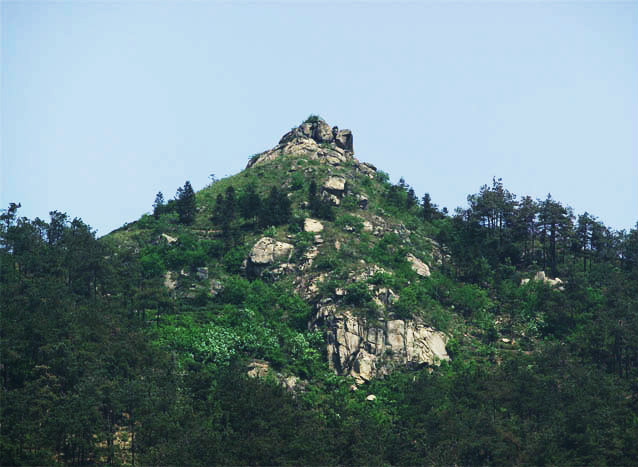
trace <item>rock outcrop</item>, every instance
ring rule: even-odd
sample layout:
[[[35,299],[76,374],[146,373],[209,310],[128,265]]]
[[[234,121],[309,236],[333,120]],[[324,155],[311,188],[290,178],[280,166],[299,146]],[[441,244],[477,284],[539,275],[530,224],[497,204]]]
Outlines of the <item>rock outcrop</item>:
[[[330,127],[322,118],[316,117],[308,120],[285,134],[274,148],[254,155],[247,164],[247,168],[262,164],[284,156],[297,157],[304,157],[337,167],[352,163],[354,170],[370,178],[374,178],[377,170],[373,163],[361,162],[354,157],[353,140],[353,133],[348,129],[340,130],[336,127]],[[329,192],[327,197],[334,204],[339,204],[339,196]]]
[[[167,234],[163,233],[162,232],[161,237],[162,239],[166,240],[167,243],[171,244],[177,242],[178,239]]]
[[[247,165],[249,167],[273,160],[281,155],[304,156],[334,165],[338,165],[353,160],[353,136],[350,130],[340,130],[336,127],[332,128],[322,119],[318,118],[312,121],[308,121],[293,129],[284,135],[276,146],[270,150],[255,155]]]
[[[561,291],[565,290],[563,286],[563,281],[559,278],[552,279],[546,276],[545,271],[538,271],[532,280],[539,282],[543,282],[547,284],[552,287],[554,287]],[[521,286],[530,282],[530,278],[525,278],[521,280]]]
[[[327,352],[330,366],[339,374],[352,376],[359,385],[375,377],[387,375],[397,366],[407,366],[418,367],[424,365],[438,365],[442,360],[450,360],[445,347],[448,339],[446,335],[426,325],[418,319],[405,320],[399,319],[384,320],[381,316],[374,320],[356,316],[349,309],[339,309],[335,304],[325,304],[320,306],[316,318],[315,326],[325,327],[327,336]]]
[[[172,273],[169,271],[167,271],[164,276],[164,281],[163,283],[166,288],[171,291],[175,289],[177,285],[177,282],[173,277]]]
[[[267,378],[270,376],[274,378],[285,390],[293,394],[305,391],[308,382],[303,380],[293,375],[287,376],[273,370],[267,361],[253,360],[248,365],[247,376],[251,378],[258,378],[262,379]]]
[[[406,257],[407,261],[411,264],[411,268],[420,276],[425,277],[429,277],[431,274],[428,265],[410,253]]]
[[[324,183],[322,187],[323,190],[338,196],[341,196],[345,190],[346,182],[345,178],[340,176],[330,176]]]
[[[293,249],[293,245],[284,242],[280,242],[270,237],[262,237],[253,247],[249,255],[249,259],[251,264],[259,266],[263,266],[271,264],[276,260],[285,259],[285,260],[289,259]]]
[[[310,218],[306,218],[304,221],[304,231],[306,232],[317,233],[322,232],[324,228],[322,223],[320,221]]]

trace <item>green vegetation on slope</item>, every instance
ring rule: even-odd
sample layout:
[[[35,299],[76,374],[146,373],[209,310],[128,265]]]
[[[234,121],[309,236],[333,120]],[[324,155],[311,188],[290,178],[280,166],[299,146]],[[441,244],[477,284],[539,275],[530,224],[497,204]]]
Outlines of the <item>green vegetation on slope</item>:
[[[347,163],[334,167],[309,158],[283,156],[213,183],[191,197],[188,183],[166,204],[158,195],[153,212],[99,240],[85,223],[54,211],[49,222],[18,217],[16,205],[3,212],[0,241],[2,420],[0,451],[4,465],[217,465],[448,465],[631,465],[638,456],[638,231],[613,232],[587,213],[577,218],[557,200],[518,199],[497,180],[468,197],[468,208],[451,215],[439,210],[427,194],[420,200],[404,180],[393,186],[382,171],[372,179]],[[448,351],[453,359],[436,367],[400,370],[352,390],[352,379],[329,370],[322,331],[308,326],[316,300],[327,297],[372,319],[378,313],[369,285],[391,288],[399,298],[388,305],[388,312],[405,319],[417,317],[449,333]],[[294,245],[290,261],[298,264],[315,244],[314,234],[302,231],[307,216],[321,219],[323,251],[307,269],[281,273],[282,260],[257,270],[244,263],[252,246],[264,235]],[[332,206],[318,193],[326,177],[344,176],[348,190],[338,206]],[[316,299],[301,298],[300,280],[325,274]],[[420,279],[405,258],[410,252],[432,265],[431,277]],[[384,268],[367,279],[351,278],[362,262]],[[540,271],[562,279],[562,289],[536,279],[520,284]],[[247,377],[248,364],[269,362],[265,378]],[[297,377],[296,391],[283,389],[282,379]],[[371,232],[365,221],[383,229]],[[364,210],[357,195],[367,197]]]

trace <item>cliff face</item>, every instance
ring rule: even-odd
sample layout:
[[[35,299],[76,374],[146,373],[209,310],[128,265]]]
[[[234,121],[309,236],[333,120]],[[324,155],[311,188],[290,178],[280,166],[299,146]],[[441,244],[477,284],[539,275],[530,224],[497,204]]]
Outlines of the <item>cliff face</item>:
[[[339,374],[353,376],[358,384],[366,382],[375,377],[386,375],[398,366],[419,367],[425,365],[438,365],[442,360],[450,360],[445,347],[448,339],[446,335],[425,324],[419,319],[386,319],[380,315],[371,319],[355,316],[351,310],[340,309],[334,305],[324,305],[319,307],[317,315],[317,323],[324,325],[326,330],[326,342],[329,364]]]

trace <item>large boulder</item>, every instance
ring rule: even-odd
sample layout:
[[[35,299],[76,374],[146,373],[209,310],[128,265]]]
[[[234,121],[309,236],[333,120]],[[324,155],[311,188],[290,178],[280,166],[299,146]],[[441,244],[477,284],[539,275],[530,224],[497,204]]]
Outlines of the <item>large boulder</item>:
[[[538,271],[532,280],[545,283],[552,287],[556,288],[561,291],[565,290],[563,285],[565,283],[558,277],[553,279],[546,276],[546,273],[543,271]],[[530,278],[525,278],[521,280],[521,286],[530,282]]]
[[[307,217],[304,221],[304,231],[306,232],[317,233],[322,232],[324,228],[323,224],[319,221],[314,219],[308,218]]]
[[[346,129],[347,130],[342,130],[337,132],[335,136],[335,142],[337,146],[349,152],[353,152],[353,136],[351,131]]]
[[[262,237],[253,247],[249,255],[250,262],[255,265],[259,265],[264,266],[272,263],[276,260],[282,259],[287,260],[290,258],[294,247],[290,244],[284,242],[280,242],[270,237]]]
[[[167,243],[171,244],[177,242],[178,239],[167,234],[163,233],[162,232],[161,236]]]
[[[346,181],[344,177],[338,176],[331,176],[323,183],[323,190],[332,194],[339,196],[341,196],[345,190]]]
[[[313,125],[312,138],[316,141],[320,143],[330,143],[334,141],[332,130],[330,126],[323,120],[319,120],[316,124]]]
[[[407,261],[411,264],[411,268],[420,276],[425,277],[429,277],[431,274],[428,265],[413,255],[409,253],[406,257]]]
[[[169,271],[167,271],[164,276],[164,287],[165,287],[169,290],[173,290],[177,287],[177,282],[173,277],[172,273]]]

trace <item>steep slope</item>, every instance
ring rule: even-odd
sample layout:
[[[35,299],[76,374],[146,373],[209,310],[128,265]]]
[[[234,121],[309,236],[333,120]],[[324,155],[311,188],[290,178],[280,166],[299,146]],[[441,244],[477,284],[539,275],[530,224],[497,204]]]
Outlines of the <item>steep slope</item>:
[[[428,280],[430,268],[441,262],[442,254],[437,243],[428,238],[425,224],[407,227],[401,219],[384,210],[387,178],[371,164],[361,162],[354,157],[352,132],[329,127],[321,118],[312,118],[284,135],[274,148],[252,157],[243,173],[215,182],[197,194],[197,214],[192,227],[176,224],[174,214],[164,213],[154,220],[149,216],[112,236],[124,244],[136,240],[164,246],[156,253],[163,264],[185,242],[203,242],[244,256],[235,271],[242,277],[289,284],[294,292],[311,306],[312,312],[306,324],[308,331],[322,331],[325,343],[325,357],[333,370],[342,375],[351,375],[358,384],[387,373],[398,366],[436,365],[449,358],[445,348],[448,336],[436,327],[427,307],[417,306],[411,309],[401,297],[400,290]],[[166,272],[164,283],[178,300],[218,294],[229,277],[228,257],[214,258],[214,254],[199,259],[200,266]],[[249,192],[266,201],[272,189],[281,187],[292,211],[283,224],[272,225],[244,202],[243,217],[235,213]],[[233,211],[231,222],[215,214],[225,209]],[[227,201],[230,190],[235,201]],[[260,202],[253,209],[264,209]],[[288,208],[275,206],[275,211]],[[184,241],[184,235],[193,237]]]

